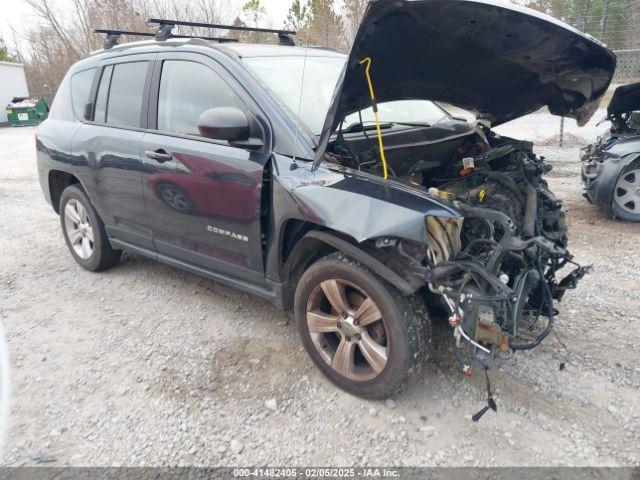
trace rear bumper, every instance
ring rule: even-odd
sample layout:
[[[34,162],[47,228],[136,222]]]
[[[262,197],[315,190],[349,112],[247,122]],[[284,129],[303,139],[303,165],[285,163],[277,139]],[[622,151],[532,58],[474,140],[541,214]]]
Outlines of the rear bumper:
[[[45,199],[49,204],[53,206],[50,187],[49,182],[49,174],[50,170],[49,166],[45,165],[40,160],[37,163],[39,182]]]

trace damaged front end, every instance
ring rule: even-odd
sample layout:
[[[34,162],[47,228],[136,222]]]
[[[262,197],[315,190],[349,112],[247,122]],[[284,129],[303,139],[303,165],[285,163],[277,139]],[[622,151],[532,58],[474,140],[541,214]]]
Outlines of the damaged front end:
[[[498,410],[492,396],[488,372],[493,367],[495,359],[502,360],[510,358],[515,351],[536,348],[552,332],[557,312],[553,301],[560,301],[567,289],[574,288],[589,269],[574,262],[572,256],[560,242],[549,239],[536,228],[535,235],[518,234],[516,225],[508,215],[492,209],[474,207],[463,201],[456,199],[449,202],[462,214],[460,219],[444,219],[432,216],[426,218],[428,233],[427,249],[404,248],[403,254],[411,259],[411,271],[423,279],[432,293],[439,295],[445,305],[457,347],[463,349],[460,366],[470,376],[473,363],[486,373],[488,404],[471,418],[477,422],[488,409]],[[478,224],[484,224],[487,235],[470,238],[465,230],[472,229],[476,232]],[[534,189],[529,200],[538,206],[538,192]],[[568,271],[563,276],[559,275],[566,266]]]
[[[454,217],[425,212],[426,245],[398,240],[399,253],[409,258],[411,271],[444,301],[459,345],[464,341],[473,349],[473,356],[488,369],[494,357],[506,358],[516,351],[537,346],[552,330],[555,316],[554,300],[560,300],[567,288],[573,288],[587,270],[574,262],[568,252],[563,204],[549,189],[543,175],[552,168],[533,152],[533,143],[498,136],[491,128],[546,106],[552,113],[575,118],[580,125],[588,121],[610,83],[616,65],[615,55],[603,44],[557,20],[529,9],[490,0],[474,1],[418,0],[369,3],[332,101],[318,142],[313,169],[326,162],[348,170],[382,177],[396,188],[398,184],[408,185],[447,206]],[[450,114],[438,102],[444,102],[474,113],[477,121],[471,124]],[[557,278],[565,268],[574,267],[563,278]]]
[[[463,215],[458,228],[448,228],[438,218],[428,218],[430,237],[429,246],[423,260],[413,268],[425,281],[432,292],[441,294],[450,311],[449,323],[453,326],[458,347],[463,340],[472,345],[474,357],[490,367],[493,357],[508,358],[514,351],[534,348],[551,332],[556,312],[552,301],[561,299],[566,289],[575,287],[578,280],[586,273],[586,269],[575,263],[567,250],[542,236],[525,239],[515,236],[513,222],[503,213],[453,202]],[[465,222],[479,221],[498,226],[501,231],[501,238],[479,238],[465,243],[460,240]],[[557,273],[568,264],[574,267],[562,280],[557,280]],[[440,262],[436,253],[444,249],[446,253]]]
[[[556,311],[553,302],[561,299],[567,289],[573,288],[588,270],[574,262],[570,253],[558,242],[541,235],[518,235],[516,224],[506,214],[496,210],[471,206],[461,199],[455,198],[447,202],[461,213],[460,219],[445,219],[433,216],[426,217],[428,236],[426,249],[414,243],[402,245],[402,254],[409,258],[413,274],[423,279],[431,292],[441,296],[449,313],[449,323],[453,328],[458,346],[465,342],[472,348],[472,357],[489,369],[494,357],[507,359],[514,351],[530,349],[540,344],[553,328]],[[531,197],[536,206],[529,208],[530,213],[537,209],[539,195],[536,191]],[[558,273],[566,267],[571,267],[570,271],[559,280]],[[478,236],[479,224],[486,233]],[[475,236],[469,236],[469,230],[474,230]]]
[[[467,369],[474,363],[487,373],[497,359],[508,359],[515,351],[535,348],[551,333],[557,311],[554,304],[585,275],[588,269],[577,264],[567,250],[567,234],[563,204],[549,189],[543,176],[550,168],[533,151],[530,143],[499,137],[486,131],[487,144],[475,154],[464,152],[442,162],[442,168],[424,175],[422,185],[415,185],[409,178],[395,177],[385,180],[369,172],[327,161],[316,172],[303,168],[289,170],[284,162],[277,164],[277,185],[294,201],[277,203],[295,205],[298,213],[326,229],[325,236],[335,235],[333,246],[364,263],[404,294],[423,297],[431,318],[447,318]],[[455,178],[437,174],[450,170],[460,172],[460,163],[473,164],[469,171]],[[475,136],[470,144],[478,144]]]
[[[588,269],[575,263],[567,249],[567,231],[562,201],[552,193],[543,177],[552,168],[533,152],[533,143],[499,136],[491,128],[546,106],[554,114],[572,117],[582,124],[590,118],[612,79],[616,56],[603,44],[546,15],[495,0],[370,2],[334,94],[321,132],[317,138],[314,161],[309,171],[295,166],[278,179],[305,217],[342,237],[354,240],[361,260],[369,256],[371,269],[387,280],[390,269],[402,277],[402,282],[390,282],[406,295],[424,295],[432,317],[444,309],[458,345],[470,351],[461,356],[476,361],[486,373],[497,359],[506,359],[518,350],[536,348],[552,331],[557,311],[554,304],[585,275]],[[440,102],[474,113],[476,122],[468,122],[451,114]],[[488,406],[473,418],[478,420],[488,408],[495,409],[487,375]]]

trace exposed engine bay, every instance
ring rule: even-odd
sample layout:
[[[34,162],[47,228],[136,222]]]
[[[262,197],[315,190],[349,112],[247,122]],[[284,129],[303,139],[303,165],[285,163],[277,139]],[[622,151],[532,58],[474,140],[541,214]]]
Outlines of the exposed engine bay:
[[[412,272],[424,279],[430,291],[439,294],[449,312],[449,320],[459,347],[464,339],[472,350],[471,356],[488,370],[494,358],[508,358],[514,351],[534,348],[551,332],[556,312],[552,301],[561,299],[565,290],[574,287],[587,270],[574,262],[568,251],[565,218],[562,201],[554,196],[543,177],[552,168],[533,152],[533,143],[500,137],[485,127],[449,117],[435,126],[390,127],[384,131],[385,150],[390,178],[413,186],[455,207],[462,214],[460,219],[447,219],[431,216],[426,219],[428,234],[427,248],[413,244],[400,244],[401,253],[410,260]],[[329,160],[349,168],[381,175],[381,164],[375,144],[364,127],[358,133],[338,132],[327,153]],[[574,265],[573,270],[560,281],[555,274],[568,264]]]
[[[424,190],[430,194],[453,201],[462,202],[466,205],[501,212],[513,223],[513,235],[529,238],[541,236],[563,249],[567,242],[565,218],[561,203],[549,189],[543,175],[552,168],[533,153],[533,143],[501,137],[484,127],[449,117],[433,126],[418,126],[385,132],[385,152],[390,175],[398,180]],[[335,162],[354,169],[380,175],[381,165],[375,145],[370,135],[364,130],[356,135],[339,132],[328,157]],[[469,218],[464,223],[460,233],[463,248],[475,240],[494,239],[503,229],[493,221]]]
[[[498,136],[489,129],[449,117],[432,126],[418,126],[406,128],[392,128],[384,131],[384,147],[390,176],[439,196],[452,196],[472,206],[492,209],[504,213],[512,220],[516,229],[515,233],[533,237],[537,226],[546,238],[566,247],[566,227],[561,203],[549,190],[542,176],[552,168],[541,158],[534,155],[532,143]],[[376,133],[369,133],[365,129],[356,135],[339,132],[330,154],[337,163],[359,170],[381,175],[381,165],[373,137]],[[476,238],[480,235],[488,235],[487,226],[476,222],[467,222],[462,236]],[[541,205],[534,211],[534,195]]]

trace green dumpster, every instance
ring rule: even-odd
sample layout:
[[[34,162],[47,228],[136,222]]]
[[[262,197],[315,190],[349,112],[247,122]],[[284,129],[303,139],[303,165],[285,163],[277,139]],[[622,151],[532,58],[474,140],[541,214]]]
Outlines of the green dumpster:
[[[39,96],[32,97],[14,97],[7,107],[6,112],[9,125],[17,126],[37,125],[46,119],[49,112],[49,108],[44,98]]]

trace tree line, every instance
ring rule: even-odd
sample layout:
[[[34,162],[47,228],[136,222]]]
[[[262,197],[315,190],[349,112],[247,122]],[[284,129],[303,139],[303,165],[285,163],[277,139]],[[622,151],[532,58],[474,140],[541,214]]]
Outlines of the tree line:
[[[236,6],[225,0],[72,0],[70,9],[64,9],[54,0],[25,0],[37,20],[37,24],[26,31],[13,29],[9,39],[14,47],[9,51],[4,40],[0,37],[0,61],[16,61],[24,64],[30,92],[52,96],[71,65],[91,52],[101,48],[105,37],[92,32],[97,28],[107,28],[128,31],[152,32],[145,19],[152,17],[242,26],[281,27],[273,25],[263,0],[249,0],[242,5]],[[285,23],[287,28],[298,30],[297,42],[314,45],[323,45],[342,50],[348,49],[368,0],[345,0],[339,13],[334,0],[293,0]],[[212,31],[187,27],[177,27],[173,33],[190,35],[225,36],[248,42],[277,42],[275,35],[270,35],[232,31]],[[121,38],[121,42],[141,40],[134,36]]]
[[[596,37],[614,49],[625,49],[640,48],[640,0],[528,0],[521,2],[532,8],[544,12],[565,22],[584,32]]]
[[[93,33],[94,28],[109,28],[122,30],[152,32],[151,28],[145,23],[147,18],[155,17],[204,22],[267,27],[282,27],[273,24],[265,0],[247,0],[245,4],[234,5],[227,0],[72,0],[71,11],[62,10],[54,0],[25,0],[38,20],[37,25],[24,32],[13,31],[11,41],[14,47],[11,52],[0,37],[0,61],[16,61],[24,63],[30,91],[36,93],[54,92],[71,64],[93,51],[101,48],[104,38]],[[558,18],[604,41],[613,48],[640,47],[640,0],[512,0]],[[284,26],[297,31],[297,42],[309,45],[322,45],[346,52],[352,43],[369,0],[292,0]],[[209,31],[181,26],[173,32],[181,34],[196,34],[210,36],[226,36],[249,42],[276,42],[275,35],[230,31]],[[122,38],[123,42],[140,38]]]

